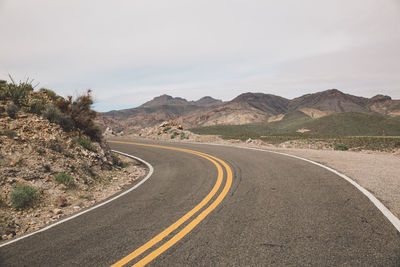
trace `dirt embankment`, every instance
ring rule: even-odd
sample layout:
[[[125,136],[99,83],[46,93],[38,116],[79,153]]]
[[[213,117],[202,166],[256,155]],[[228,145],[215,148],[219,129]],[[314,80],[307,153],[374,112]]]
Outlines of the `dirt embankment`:
[[[15,120],[8,117],[0,118],[0,240],[12,239],[17,236],[37,230],[63,217],[95,204],[121,190],[125,186],[137,180],[145,175],[146,171],[145,167],[133,159],[112,155],[107,146],[103,143],[92,142],[87,136],[79,136],[77,132],[65,132],[59,126],[52,123],[35,115],[21,113]]]

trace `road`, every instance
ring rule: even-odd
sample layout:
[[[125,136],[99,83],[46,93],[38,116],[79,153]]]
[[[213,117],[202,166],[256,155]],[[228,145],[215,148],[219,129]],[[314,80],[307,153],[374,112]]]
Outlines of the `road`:
[[[400,234],[386,218],[364,195],[342,178],[327,170],[304,161],[272,153],[230,147],[176,143],[158,143],[147,141],[148,143],[197,151],[208,154],[123,143],[109,143],[113,149],[137,156],[149,162],[154,168],[154,174],[137,189],[99,208],[45,231],[0,248],[0,266],[108,266],[119,263],[128,256],[136,253],[126,266],[144,262],[150,257],[149,266],[297,266],[309,265],[320,266],[369,266],[373,265],[388,266],[400,266]],[[144,246],[161,233],[166,237]],[[184,216],[202,203],[204,204],[189,217]],[[229,170],[232,170],[232,184],[229,184]],[[171,225],[178,226],[169,233]],[[142,249],[144,253],[138,253],[138,249]],[[149,256],[158,251],[155,257]]]

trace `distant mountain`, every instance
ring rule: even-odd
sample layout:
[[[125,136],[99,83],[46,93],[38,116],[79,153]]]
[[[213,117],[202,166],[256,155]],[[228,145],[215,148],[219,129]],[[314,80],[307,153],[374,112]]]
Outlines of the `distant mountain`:
[[[368,110],[367,103],[368,105],[368,98],[360,97],[347,94],[335,89],[328,90],[316,93],[303,95],[290,101],[289,110],[300,110],[303,108],[311,108],[316,109],[321,111],[344,112],[367,112]]]
[[[192,101],[195,105],[204,106],[217,106],[223,103],[223,101],[222,100],[218,100],[213,98],[209,96],[206,96],[196,101]]]
[[[200,126],[198,125],[206,126],[224,124],[230,124],[237,125],[260,122],[267,121],[269,117],[280,114],[284,114],[287,110],[290,100],[278,96],[260,93],[244,93],[232,100],[212,109],[210,109],[202,113],[190,114],[183,116],[182,120],[185,124]]]
[[[157,97],[156,97],[136,108],[120,110],[115,110],[103,113],[100,114],[99,122],[106,126],[122,128],[125,130],[153,126],[164,121],[173,120],[188,114],[192,114],[197,111],[201,113],[208,109],[216,107],[224,103],[220,100],[218,100],[211,97],[204,97],[196,101],[187,101],[186,99],[178,97],[174,97],[167,95],[162,95]],[[107,122],[113,122],[109,126]],[[108,121],[106,118],[113,119]]]
[[[185,99],[178,97],[173,97],[165,94],[157,97],[156,97],[140,106],[141,107],[150,107],[166,105],[189,105],[190,103]]]
[[[335,113],[352,112],[378,114],[385,116],[400,116],[400,100],[392,100],[389,96],[379,95],[368,98],[346,94],[336,89],[331,89],[315,93],[307,94],[291,100],[275,95],[260,93],[243,93],[227,103],[207,96],[195,101],[188,101],[183,98],[166,95],[158,96],[136,108],[101,113],[103,125],[125,130],[133,130],[156,125],[164,121],[173,120],[187,127],[222,125],[239,125],[255,123],[269,123],[280,121],[286,117],[286,121],[301,117],[313,119],[317,119]],[[298,114],[293,116],[290,114]]]

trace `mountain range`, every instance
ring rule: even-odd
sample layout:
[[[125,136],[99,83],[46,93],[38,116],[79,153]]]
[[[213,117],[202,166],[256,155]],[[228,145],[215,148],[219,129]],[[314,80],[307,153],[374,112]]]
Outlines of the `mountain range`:
[[[226,102],[207,96],[195,101],[188,101],[183,98],[166,95],[158,96],[138,107],[101,113],[99,117],[100,123],[111,128],[116,131],[124,131],[153,126],[165,121],[173,120],[185,127],[192,127],[222,125],[239,125],[257,123],[269,123],[279,121],[293,113],[299,112],[313,119],[317,119],[335,113],[352,112],[376,114],[388,117],[400,116],[400,100],[393,100],[390,96],[378,95],[368,98],[347,94],[335,89],[331,89],[315,93],[308,94],[292,99],[287,99],[276,95],[260,93],[243,93],[232,100]]]

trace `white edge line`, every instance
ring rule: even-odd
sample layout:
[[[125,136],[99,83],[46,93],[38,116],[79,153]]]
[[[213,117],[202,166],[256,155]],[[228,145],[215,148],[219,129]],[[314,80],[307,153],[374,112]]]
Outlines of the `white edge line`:
[[[253,150],[266,152],[273,153],[290,157],[302,160],[313,164],[332,172],[341,177],[357,188],[360,191],[371,201],[392,224],[397,230],[400,234],[400,220],[379,200],[371,193],[366,189],[350,178],[334,169],[326,166],[317,162],[304,158],[297,156],[285,153],[273,151],[266,149],[262,149],[250,147],[241,146],[233,145],[219,144],[207,143],[187,142],[185,143],[198,144],[202,144],[218,146],[233,147],[237,148]]]
[[[69,217],[56,222],[43,228],[15,239],[9,241],[2,244],[0,244],[0,248],[18,241],[22,239],[26,238],[38,233],[45,231],[58,225],[62,223],[66,222],[86,213],[98,208],[111,202],[129,193],[140,186],[141,185],[149,179],[152,175],[154,171],[154,169],[152,165],[144,160],[135,156],[124,153],[119,151],[113,150],[110,151],[132,158],[141,162],[145,164],[149,169],[149,171],[145,178],[144,178],[134,186],[129,189],[106,201],[100,203],[85,210],[75,214]]]

